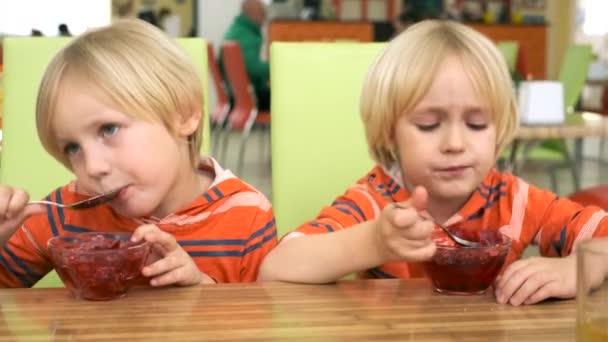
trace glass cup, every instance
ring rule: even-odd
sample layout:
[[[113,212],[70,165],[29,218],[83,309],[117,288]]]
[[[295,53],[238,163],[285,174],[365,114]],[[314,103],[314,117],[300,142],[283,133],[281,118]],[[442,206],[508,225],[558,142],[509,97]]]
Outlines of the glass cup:
[[[608,239],[604,238],[583,243],[578,246],[577,255],[577,341],[593,342],[598,341],[608,341],[608,282],[606,275],[608,268]]]

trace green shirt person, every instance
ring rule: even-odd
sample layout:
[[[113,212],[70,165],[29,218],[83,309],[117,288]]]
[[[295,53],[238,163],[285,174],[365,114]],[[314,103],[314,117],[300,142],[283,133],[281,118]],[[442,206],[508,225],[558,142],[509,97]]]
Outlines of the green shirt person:
[[[237,41],[240,45],[242,51],[246,69],[251,83],[255,90],[257,98],[259,110],[268,110],[270,106],[269,67],[268,62],[262,60],[260,54],[264,42],[261,28],[266,17],[266,9],[264,3],[260,0],[244,0],[241,7],[241,12],[234,20],[227,31],[224,36],[224,41]]]

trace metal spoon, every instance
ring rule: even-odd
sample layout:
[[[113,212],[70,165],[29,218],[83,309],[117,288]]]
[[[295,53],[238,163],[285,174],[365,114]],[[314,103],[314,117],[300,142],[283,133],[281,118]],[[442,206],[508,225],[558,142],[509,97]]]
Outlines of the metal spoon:
[[[91,208],[105,203],[115,198],[125,186],[106,192],[96,196],[92,197],[70,204],[65,204],[49,201],[42,200],[40,201],[32,201],[27,204],[36,204],[51,205],[56,206],[61,208],[78,210]]]
[[[449,238],[459,245],[466,247],[470,247],[477,248],[482,246],[481,243],[467,240],[460,237],[451,232],[449,229],[433,220],[420,216],[422,219],[431,221],[446,233]],[[400,209],[410,209],[410,207],[407,207],[400,203],[394,201],[389,197],[382,194],[382,189],[376,188],[376,192],[387,202],[392,205]]]

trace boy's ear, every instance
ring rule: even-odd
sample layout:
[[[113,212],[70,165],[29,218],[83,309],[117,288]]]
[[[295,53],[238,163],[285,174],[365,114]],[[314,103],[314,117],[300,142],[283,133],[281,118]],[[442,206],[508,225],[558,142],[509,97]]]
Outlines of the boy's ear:
[[[195,132],[199,126],[202,115],[201,111],[198,111],[180,116],[178,127],[178,133],[183,136],[188,136]]]

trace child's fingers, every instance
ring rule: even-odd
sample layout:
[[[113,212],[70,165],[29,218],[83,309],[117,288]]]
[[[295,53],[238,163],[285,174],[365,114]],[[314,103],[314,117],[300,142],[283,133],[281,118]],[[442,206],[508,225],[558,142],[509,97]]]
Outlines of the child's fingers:
[[[12,194],[7,204],[5,211],[5,218],[13,218],[19,216],[24,213],[24,210],[27,204],[29,199],[29,195],[25,191],[19,190],[15,190]]]
[[[47,209],[48,208],[44,205],[40,204],[27,204],[24,211],[24,215],[26,218],[32,215],[46,213]]]
[[[164,286],[176,284],[177,285],[194,285],[189,280],[192,271],[188,266],[184,266],[177,268],[173,269],[170,271],[158,276],[151,279],[150,284],[153,286]],[[197,273],[201,271],[196,270]]]
[[[559,290],[560,285],[559,282],[554,280],[547,283],[538,289],[530,296],[524,301],[524,304],[528,305],[537,303],[554,296]]]
[[[436,251],[436,247],[435,243],[432,242],[427,244],[420,248],[417,248],[413,254],[413,255],[409,260],[409,261],[416,262],[421,262],[430,260],[432,258]]]
[[[515,272],[508,275],[504,274],[502,278],[503,282],[502,286],[499,286],[497,290],[497,301],[500,303],[507,303],[513,295],[535,271],[533,266],[528,266],[526,263],[525,267],[520,268]]]
[[[551,277],[545,272],[539,271],[541,272],[536,272],[530,275],[509,299],[509,303],[515,306],[518,306],[522,304],[541,288],[548,283],[551,282]]]
[[[182,266],[186,263],[184,259],[183,255],[170,254],[165,257],[151,264],[146,266],[142,269],[142,273],[144,276],[151,277],[166,273]]]
[[[26,205],[29,198],[28,194],[25,191],[4,186],[0,186],[0,218],[4,219],[8,219],[13,218],[19,214],[18,211],[23,210],[24,206]]]
[[[495,287],[498,291],[505,287],[506,283],[512,278],[512,276],[527,266],[532,258],[527,258],[529,259],[524,259],[518,260],[514,262],[510,265],[506,269],[496,282]]]
[[[155,225],[142,225],[136,229],[132,235],[131,239],[133,242],[137,242],[143,239],[153,244],[159,244],[158,249],[162,251],[166,254],[176,250],[178,248],[180,248],[174,236],[168,233],[161,230]]]
[[[5,218],[6,216],[7,209],[9,205],[10,199],[12,196],[13,190],[10,188],[2,186],[0,186],[0,218]]]
[[[412,208],[406,209],[400,207],[394,206],[390,206],[393,207],[388,210],[388,217],[389,223],[398,229],[406,229],[417,222],[420,219],[416,210]]]
[[[391,249],[400,260],[406,260],[409,262],[416,262],[429,260],[433,256],[435,252],[436,246],[431,240],[412,240],[402,239],[400,240],[395,240],[390,242],[389,245]]]
[[[131,237],[131,241],[136,242],[138,242],[145,238],[144,237],[144,236],[149,234],[151,235],[157,232],[160,232],[160,230],[157,226],[149,224],[145,225],[143,225],[138,227],[133,233]]]
[[[153,244],[157,244],[165,253],[170,253],[175,251],[180,248],[181,248],[177,242],[174,236],[166,232],[158,230],[145,233],[144,238],[145,240]]]
[[[417,211],[421,211],[426,210],[428,198],[428,194],[427,190],[423,187],[421,186],[417,186],[414,190],[414,191],[411,197],[410,201],[413,206]]]

